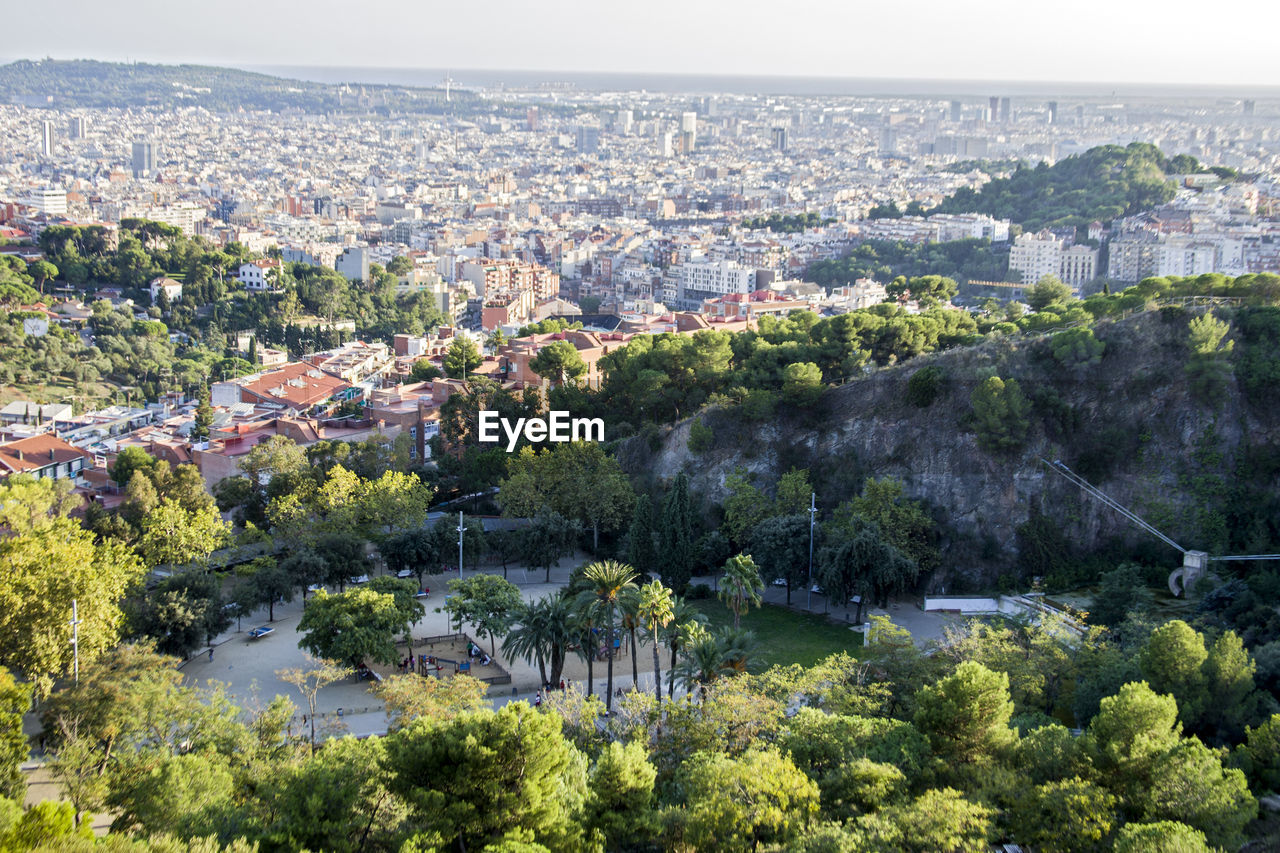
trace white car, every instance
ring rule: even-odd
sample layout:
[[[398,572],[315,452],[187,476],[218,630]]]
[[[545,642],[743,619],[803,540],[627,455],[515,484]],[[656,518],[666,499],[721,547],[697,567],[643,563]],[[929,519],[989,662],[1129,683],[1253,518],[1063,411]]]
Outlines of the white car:
[[[325,586],[321,584],[313,584],[308,586],[307,591],[310,593],[316,593],[322,591],[326,591]]]
[[[348,578],[348,583],[355,585],[363,584],[369,582],[369,577],[366,573],[361,575]]]
[[[405,579],[414,577],[414,572],[409,569],[403,569],[398,571],[396,575],[397,578]]]
[[[783,587],[787,586],[786,578],[775,578],[772,582],[773,586]]]

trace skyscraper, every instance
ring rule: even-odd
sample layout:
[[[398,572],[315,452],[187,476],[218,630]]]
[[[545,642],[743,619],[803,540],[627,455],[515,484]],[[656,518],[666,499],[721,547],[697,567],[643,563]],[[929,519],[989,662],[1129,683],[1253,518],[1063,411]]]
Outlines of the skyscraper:
[[[600,133],[599,128],[586,126],[578,126],[576,137],[576,149],[579,154],[588,155],[593,155],[597,153],[599,148],[599,137]]]
[[[1000,99],[1000,121],[1003,123],[1010,123],[1012,117],[1009,97],[1004,97]]]
[[[950,104],[950,120],[954,123],[959,123],[962,119],[962,102],[954,100]]]
[[[132,144],[132,171],[135,179],[148,177],[152,176],[155,170],[156,156],[156,146],[152,139],[143,139],[135,140]]]
[[[1243,114],[1247,116],[1251,116],[1255,114],[1255,101],[1251,99],[1243,100]]]
[[[632,132],[634,117],[632,110],[619,110],[616,115],[615,128],[618,132],[624,135],[628,135]]]
[[[540,128],[540,112],[538,106],[530,106],[526,113],[526,126],[528,131],[533,132],[537,132]]]
[[[42,124],[41,149],[42,156],[49,157],[53,155],[54,141],[53,121],[49,120],[44,120]]]
[[[998,96],[991,96],[989,99],[989,110],[988,121],[995,123],[999,118],[999,110],[1000,100]]]
[[[1049,120],[1049,124],[1058,124],[1058,103],[1055,101],[1048,102]]]
[[[697,126],[697,114],[694,112],[683,112],[681,119],[680,146],[682,153],[687,154],[692,152],[696,148]]]
[[[784,126],[774,126],[772,130],[773,147],[779,151],[787,151],[789,146],[788,133],[788,129]]]
[[[75,140],[84,139],[86,135],[86,127],[85,118],[78,116],[73,116],[68,121],[68,134],[69,138]]]

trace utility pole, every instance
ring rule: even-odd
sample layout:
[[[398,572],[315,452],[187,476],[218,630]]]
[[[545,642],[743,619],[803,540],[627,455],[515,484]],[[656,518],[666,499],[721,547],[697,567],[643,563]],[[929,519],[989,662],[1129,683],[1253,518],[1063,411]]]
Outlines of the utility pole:
[[[78,684],[78,627],[81,622],[78,617],[77,599],[73,599],[72,606],[72,619],[69,621],[72,628],[72,638],[71,642],[73,650],[73,670],[75,683]]]
[[[457,530],[459,535],[458,546],[459,554],[458,563],[459,579],[462,579],[463,565],[463,537],[465,530],[465,526],[463,520],[463,511],[459,510],[459,520]]]
[[[811,493],[811,506],[808,511],[810,516],[809,568],[808,575],[809,587],[807,608],[811,611],[813,584],[812,570],[813,566],[814,532],[816,516],[816,493]]]

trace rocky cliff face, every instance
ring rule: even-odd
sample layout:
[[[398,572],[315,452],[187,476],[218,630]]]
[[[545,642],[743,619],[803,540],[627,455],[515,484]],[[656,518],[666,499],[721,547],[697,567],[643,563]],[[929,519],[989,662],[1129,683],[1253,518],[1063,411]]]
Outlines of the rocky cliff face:
[[[701,415],[716,435],[712,449],[696,454],[688,450],[689,420],[672,427],[656,451],[635,438],[618,453],[625,467],[667,478],[684,468],[695,487],[716,504],[725,495],[724,477],[741,465],[767,485],[792,466],[809,468],[820,506],[827,508],[857,492],[866,477],[894,476],[904,482],[907,494],[933,504],[944,527],[944,569],[927,584],[935,590],[987,580],[1018,565],[1018,529],[1036,509],[1059,525],[1070,543],[1087,552],[1113,539],[1128,543],[1157,542],[1111,509],[1085,495],[1040,460],[1061,460],[1185,547],[1214,549],[1210,539],[1221,526],[1219,512],[1242,454],[1251,448],[1280,446],[1280,419],[1275,411],[1246,403],[1233,377],[1228,377],[1220,402],[1213,406],[1192,395],[1186,372],[1188,314],[1172,310],[1099,325],[1094,332],[1108,346],[1099,365],[1065,369],[1052,355],[1048,338],[999,341],[919,358],[829,391],[815,409],[807,413],[782,411],[764,423],[746,423],[730,408]],[[969,398],[975,386],[992,374],[1017,379],[1024,393],[1035,400],[1027,442],[1014,453],[992,453],[979,447]],[[909,376],[929,364],[943,368],[948,379],[941,394],[926,409],[909,404],[905,393]],[[1159,553],[1173,568],[1181,558],[1167,546]]]

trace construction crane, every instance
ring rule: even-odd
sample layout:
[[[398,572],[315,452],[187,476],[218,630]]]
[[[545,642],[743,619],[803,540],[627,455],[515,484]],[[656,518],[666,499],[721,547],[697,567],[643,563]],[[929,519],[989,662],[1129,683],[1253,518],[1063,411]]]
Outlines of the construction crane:
[[[1141,529],[1154,536],[1183,554],[1183,565],[1170,574],[1168,582],[1170,590],[1174,596],[1184,595],[1204,573],[1210,561],[1218,562],[1256,560],[1280,560],[1280,554],[1234,555],[1210,555],[1204,551],[1185,548],[1130,510],[1072,471],[1059,460],[1049,461],[1041,457],[1040,461],[1083,491],[1117,512]]]

